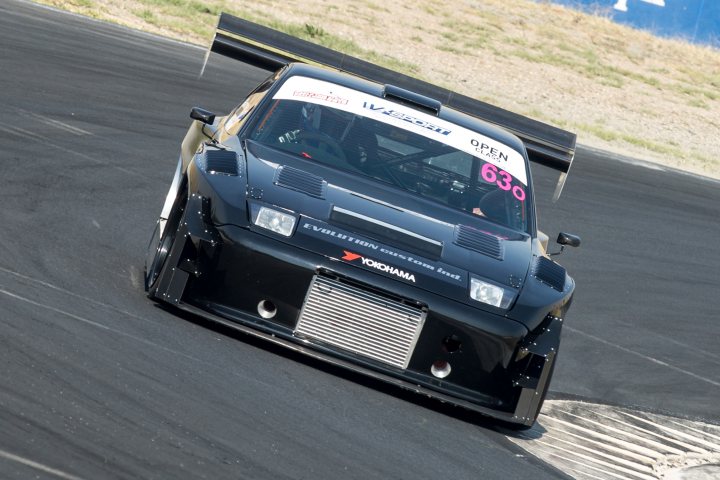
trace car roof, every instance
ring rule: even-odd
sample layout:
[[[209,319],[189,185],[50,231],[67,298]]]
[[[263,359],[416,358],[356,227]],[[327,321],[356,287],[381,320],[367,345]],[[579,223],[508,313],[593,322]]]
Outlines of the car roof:
[[[284,73],[282,77],[297,76],[303,76],[333,83],[378,97],[383,98],[384,85],[356,76],[346,73],[303,63],[290,63]],[[464,113],[443,105],[437,116],[442,119],[464,127],[498,141],[521,152],[527,163],[527,154],[523,142],[515,135],[502,128]]]

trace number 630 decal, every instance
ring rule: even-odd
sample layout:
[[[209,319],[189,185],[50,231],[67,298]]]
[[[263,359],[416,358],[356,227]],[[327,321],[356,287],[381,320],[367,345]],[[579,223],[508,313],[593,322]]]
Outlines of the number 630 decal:
[[[502,190],[509,191],[511,190],[515,198],[519,201],[524,201],[526,197],[525,191],[518,185],[512,185],[512,181],[513,177],[508,173],[489,163],[483,165],[481,171],[481,175],[483,179],[489,183],[494,183]]]

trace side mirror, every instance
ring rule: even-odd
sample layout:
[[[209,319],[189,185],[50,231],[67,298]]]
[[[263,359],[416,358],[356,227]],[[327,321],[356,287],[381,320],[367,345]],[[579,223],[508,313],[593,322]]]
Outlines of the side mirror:
[[[581,243],[580,237],[575,235],[563,232],[560,232],[557,238],[556,242],[561,245],[560,251],[552,253],[548,253],[549,256],[553,256],[561,254],[564,250],[565,246],[579,247]]]
[[[215,119],[215,114],[213,113],[198,107],[193,107],[190,114],[190,118],[197,120],[205,124],[212,124]]]
[[[556,240],[558,244],[565,246],[565,245],[573,247],[579,247],[581,243],[580,237],[575,235],[563,232],[560,232]]]

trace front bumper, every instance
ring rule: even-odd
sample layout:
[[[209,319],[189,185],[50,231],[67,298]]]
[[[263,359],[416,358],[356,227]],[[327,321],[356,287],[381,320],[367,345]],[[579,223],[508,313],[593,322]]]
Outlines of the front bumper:
[[[509,422],[531,425],[535,420],[547,388],[559,342],[561,319],[550,317],[533,333],[520,323],[354,266],[333,258],[317,254],[241,227],[228,225],[194,234],[190,220],[188,236],[178,235],[184,244],[172,247],[179,253],[162,274],[155,296],[185,309],[324,361]],[[422,311],[424,321],[404,368],[298,334],[297,325],[311,284],[318,275]],[[446,378],[438,378],[431,373],[431,365],[446,362],[453,368]],[[272,318],[262,318],[257,307],[263,302],[271,302],[277,311]]]

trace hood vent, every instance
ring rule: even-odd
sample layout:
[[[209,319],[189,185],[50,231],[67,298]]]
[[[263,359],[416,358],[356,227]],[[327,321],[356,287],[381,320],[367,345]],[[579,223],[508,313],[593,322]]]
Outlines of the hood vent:
[[[545,257],[536,257],[532,270],[532,275],[544,283],[561,292],[564,290],[566,278],[566,272],[565,268],[549,259]]]
[[[499,238],[488,233],[463,225],[457,225],[455,232],[455,239],[454,243],[460,246],[477,252],[492,258],[502,261],[504,257],[504,250]]]
[[[282,166],[278,168],[274,182],[276,185],[299,191],[308,195],[320,198],[324,198],[326,182],[320,177],[302,170],[286,166]]]
[[[206,172],[213,174],[217,174],[233,176],[238,176],[238,160],[235,152],[227,150],[214,150],[208,149],[205,154],[206,158]]]
[[[404,250],[421,255],[431,260],[440,260],[443,247],[442,242],[429,238],[376,219],[348,210],[334,206],[329,219],[331,224],[346,228],[351,231],[362,234],[379,241],[388,243]]]

